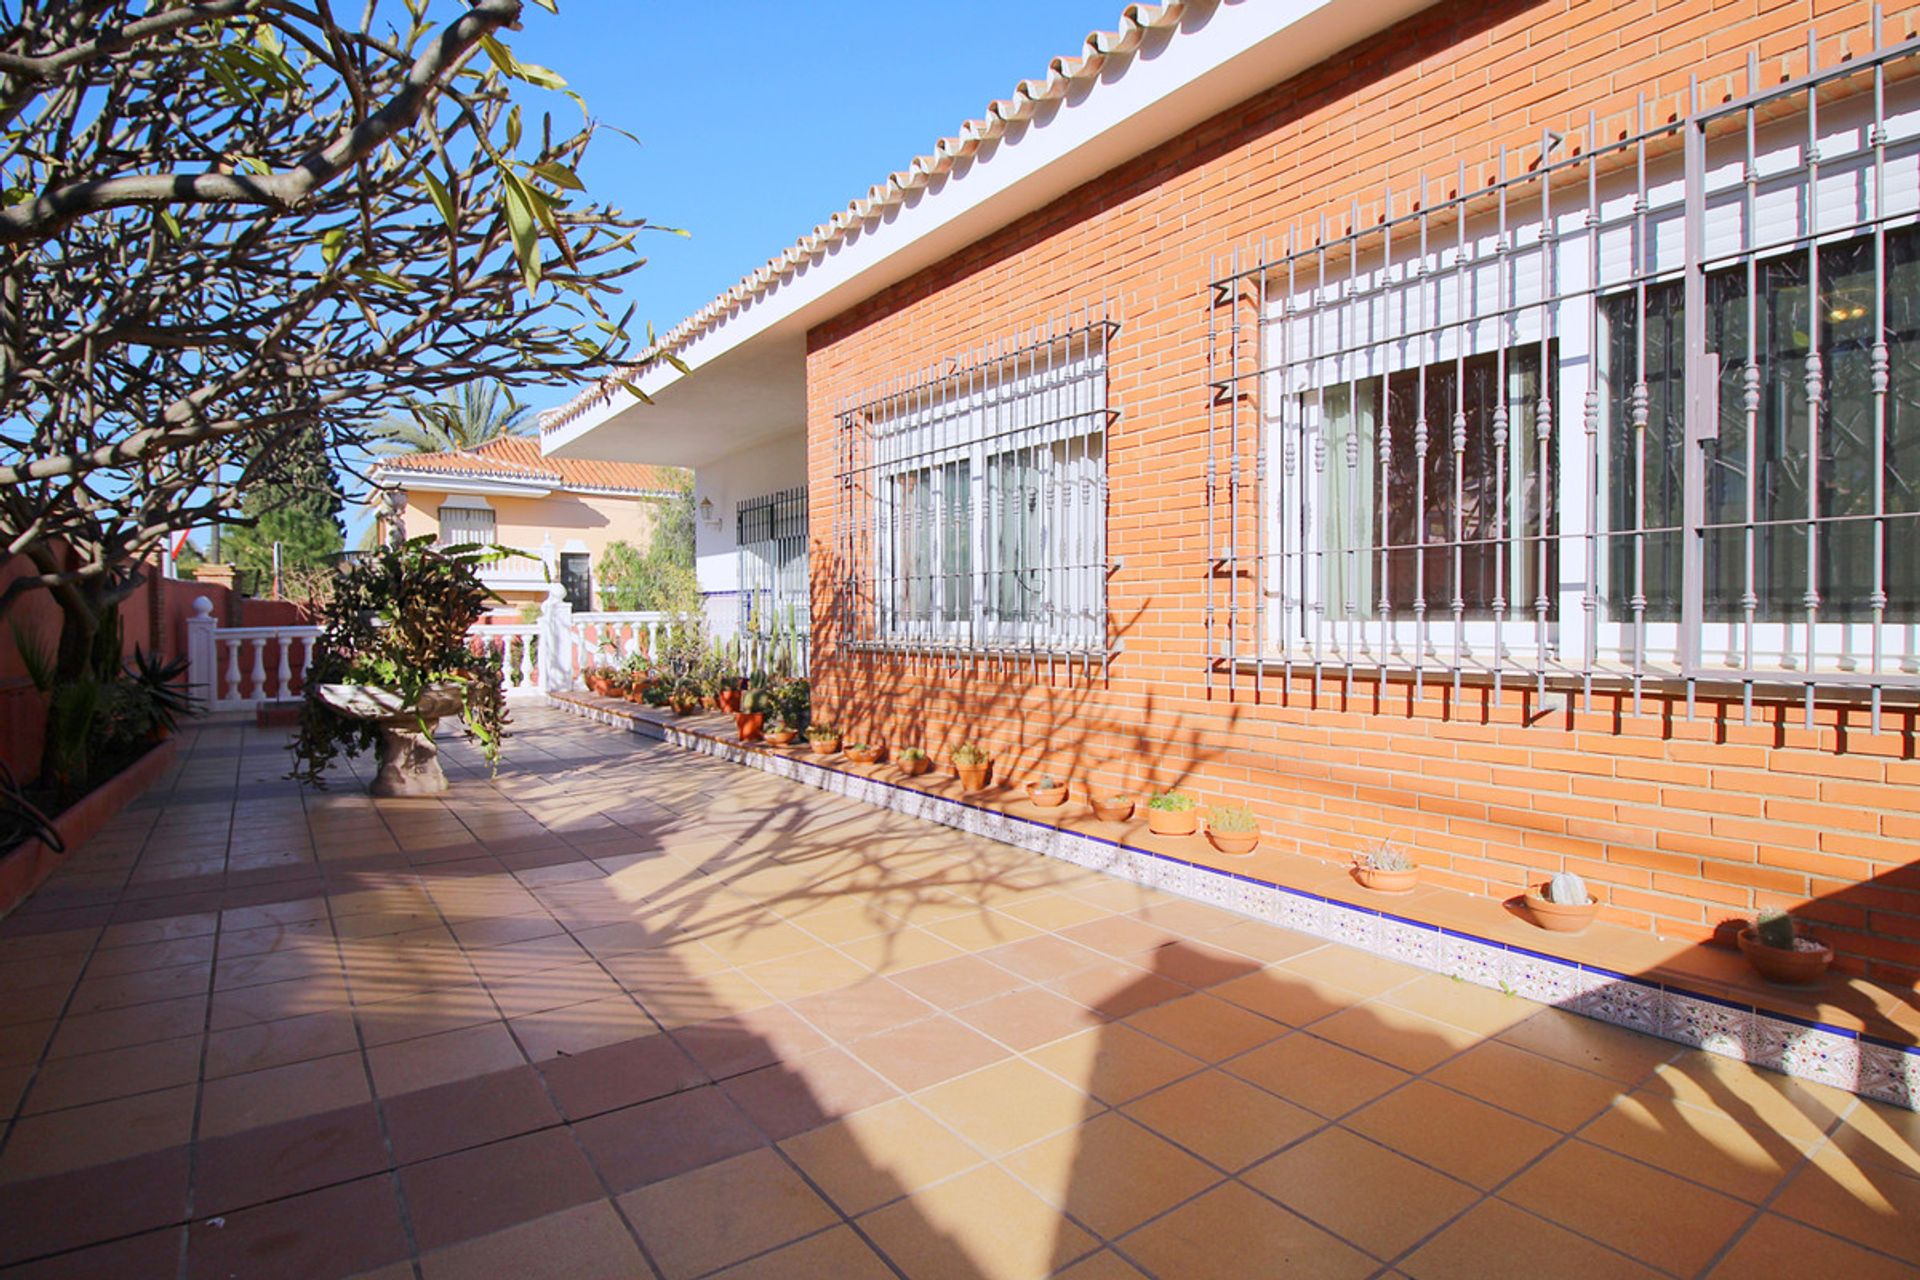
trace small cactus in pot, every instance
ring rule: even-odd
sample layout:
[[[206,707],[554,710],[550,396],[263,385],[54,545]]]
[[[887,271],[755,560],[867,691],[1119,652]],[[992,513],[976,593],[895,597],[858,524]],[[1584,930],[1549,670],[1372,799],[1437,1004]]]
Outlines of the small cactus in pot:
[[[1239,806],[1215,806],[1208,811],[1206,834],[1210,843],[1221,853],[1234,856],[1244,856],[1252,853],[1259,843],[1260,833],[1257,817],[1250,808]]]
[[[1525,897],[1526,906],[1535,923],[1549,931],[1574,933],[1586,929],[1597,913],[1600,903],[1590,894],[1582,877],[1572,872],[1562,871],[1554,875],[1545,883],[1529,888]]]
[[[1775,907],[1761,911],[1754,923],[1738,935],[1739,944],[1750,965],[1767,981],[1788,984],[1800,984],[1814,981],[1823,976],[1833,959],[1830,946],[1804,935],[1791,915]]]
[[[1147,815],[1150,832],[1160,835],[1192,835],[1197,831],[1199,815],[1193,798],[1178,792],[1166,792],[1152,796],[1147,803]]]
[[[1049,775],[1044,775],[1028,784],[1028,795],[1033,804],[1041,808],[1055,808],[1064,804],[1068,796],[1068,788],[1066,783]]]
[[[1373,849],[1357,854],[1354,861],[1354,875],[1361,885],[1378,892],[1399,893],[1409,892],[1417,885],[1419,866],[1397,847],[1392,840],[1382,840]]]
[[[908,776],[916,776],[926,773],[931,767],[931,760],[923,749],[916,747],[907,747],[899,752],[896,761],[901,772]]]

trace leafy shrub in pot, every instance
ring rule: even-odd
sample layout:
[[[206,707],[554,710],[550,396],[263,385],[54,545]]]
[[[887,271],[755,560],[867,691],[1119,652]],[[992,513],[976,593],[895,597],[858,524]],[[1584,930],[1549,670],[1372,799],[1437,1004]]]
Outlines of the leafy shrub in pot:
[[[1235,856],[1250,854],[1258,845],[1260,838],[1258,821],[1251,809],[1237,806],[1215,806],[1209,810],[1206,826],[1206,834],[1209,841],[1219,852]]]
[[[1178,792],[1167,792],[1152,796],[1147,803],[1147,815],[1149,828],[1155,835],[1192,835],[1197,831],[1199,815],[1193,798]]]
[[[807,728],[805,732],[813,753],[820,755],[829,755],[838,752],[841,746],[841,732],[827,723],[816,723]]]
[[[878,744],[860,742],[845,746],[844,751],[850,761],[857,764],[873,764],[878,762],[884,753],[884,748]]]
[[[993,759],[991,755],[972,743],[965,743],[951,751],[950,759],[964,789],[968,791],[978,791],[986,788],[991,772]]]
[[[1132,817],[1135,807],[1134,796],[1122,793],[1111,793],[1103,794],[1094,791],[1090,796],[1090,805],[1096,818],[1103,821],[1116,822],[1124,822]]]
[[[923,749],[916,747],[909,747],[902,750],[896,758],[896,762],[902,773],[908,776],[918,776],[927,772],[931,767],[932,761]]]
[[[1365,887],[1378,892],[1397,893],[1409,892],[1417,885],[1419,866],[1390,840],[1382,840],[1374,849],[1356,855],[1353,869],[1356,879]]]

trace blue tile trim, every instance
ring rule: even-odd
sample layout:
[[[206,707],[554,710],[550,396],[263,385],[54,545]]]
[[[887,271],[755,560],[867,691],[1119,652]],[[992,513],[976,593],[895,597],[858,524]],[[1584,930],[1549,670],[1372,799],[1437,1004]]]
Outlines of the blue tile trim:
[[[1555,968],[1568,977],[1579,975],[1641,990],[1656,998],[1667,995],[1712,1005],[1755,1019],[1764,1018],[1836,1041],[1828,1049],[1869,1045],[1895,1054],[1909,1076],[1872,1097],[1920,1110],[1920,1045],[1908,1045],[1806,1019],[1756,1005],[1737,1002],[1672,983],[1662,983],[1398,915],[1388,910],[1344,901],[1239,872],[1215,868],[1098,835],[1070,832],[1045,821],[1002,811],[974,801],[937,796],[906,785],[860,774],[801,755],[788,755],[732,744],[695,730],[683,729],[628,712],[611,712],[556,694],[548,703],[577,714],[686,749],[770,772],[843,795],[856,783],[863,791],[877,786],[885,790],[877,802],[892,809],[888,795],[916,797],[915,814],[948,826],[966,826],[952,820],[964,813],[982,814],[999,823],[1018,823],[1007,835],[1023,828],[1070,837],[1071,844],[1111,851],[1126,859],[1181,868],[1213,879],[1248,885],[1359,917],[1390,921],[1489,950],[1499,956],[1521,957]],[[1853,1085],[1820,1077],[1813,1069],[1798,1070],[1804,1059],[1790,1055],[1778,1061],[1756,1064],[1866,1093],[1861,1072]],[[1580,1003],[1576,995],[1571,1008],[1608,1022],[1603,1002]],[[1176,884],[1169,891],[1193,898]],[[1140,878],[1121,869],[1127,879]]]

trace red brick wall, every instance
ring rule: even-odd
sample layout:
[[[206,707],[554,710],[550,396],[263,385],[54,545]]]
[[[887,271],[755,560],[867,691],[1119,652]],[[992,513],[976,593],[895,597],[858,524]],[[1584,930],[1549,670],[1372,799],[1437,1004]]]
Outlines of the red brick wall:
[[[1865,733],[1865,712],[1822,708],[1818,729],[1801,730],[1798,707],[1767,706],[1749,727],[1736,706],[1649,701],[1534,714],[1528,690],[1509,686],[1500,708],[1483,689],[1452,705],[1443,679],[1416,700],[1409,686],[1312,680],[1208,682],[1204,654],[1207,287],[1216,257],[1359,198],[1372,218],[1385,182],[1409,191],[1421,171],[1449,194],[1460,163],[1476,182],[1503,146],[1530,147],[1545,126],[1580,129],[1590,109],[1616,119],[1646,92],[1664,120],[1695,73],[1712,101],[1741,89],[1749,49],[1758,48],[1767,79],[1804,71],[1807,24],[1820,26],[1823,64],[1867,45],[1865,3],[1445,3],[1198,128],[813,331],[808,364],[816,705],[855,734],[940,751],[968,738],[994,749],[1005,777],[1045,770],[1135,788],[1179,784],[1207,801],[1247,801],[1281,846],[1335,859],[1390,832],[1415,849],[1437,883],[1503,895],[1561,866],[1587,874],[1613,920],[1684,938],[1705,938],[1717,920],[1778,903],[1825,922],[1847,965],[1897,979],[1920,975],[1920,769],[1911,714],[1890,715],[1882,734]],[[1109,399],[1120,415],[1108,443],[1111,628],[1125,647],[1102,677],[1056,668],[927,663],[837,650],[830,603],[837,589],[834,403],[1101,299],[1115,302],[1122,325],[1109,351]],[[1894,7],[1889,38],[1912,32],[1914,8]]]

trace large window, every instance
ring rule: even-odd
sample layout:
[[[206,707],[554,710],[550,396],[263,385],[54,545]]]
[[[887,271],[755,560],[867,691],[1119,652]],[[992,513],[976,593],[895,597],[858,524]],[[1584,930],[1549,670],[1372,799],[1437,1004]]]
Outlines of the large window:
[[[1284,238],[1294,249],[1215,281],[1210,432],[1214,501],[1243,487],[1260,494],[1249,537],[1235,497],[1210,515],[1215,584],[1208,614],[1215,658],[1547,675],[1663,677],[1804,685],[1859,684],[1920,684],[1920,257],[1920,88],[1890,65],[1911,53],[1879,52],[1807,83],[1760,93],[1645,132],[1563,138],[1444,199],[1429,190],[1388,193],[1387,213]]]
[[[793,674],[806,674],[810,622],[808,560],[808,490],[803,486],[742,500],[736,509],[741,614],[739,630],[752,651],[753,665],[778,668]]]
[[[475,544],[493,544],[496,540],[495,514],[489,507],[448,504],[440,506],[437,513],[439,528],[438,543],[444,546]]]
[[[839,479],[855,501],[840,530],[850,561],[866,569],[856,584],[861,636],[876,643],[984,651],[1014,649],[1075,653],[1099,651],[1105,644],[1105,322],[1069,328],[1004,356],[954,370],[841,413],[845,469]]]

